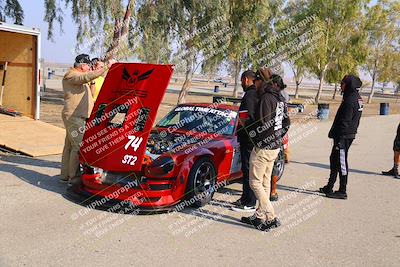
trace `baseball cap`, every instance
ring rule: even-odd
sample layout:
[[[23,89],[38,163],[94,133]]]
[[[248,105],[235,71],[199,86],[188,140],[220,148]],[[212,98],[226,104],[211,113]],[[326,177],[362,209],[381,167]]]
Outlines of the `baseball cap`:
[[[254,71],[251,70],[247,70],[243,72],[241,76],[241,78],[247,77],[248,78],[251,80],[255,80],[256,77]]]
[[[86,64],[91,64],[91,61],[89,55],[85,54],[82,54],[78,55],[75,59],[75,63]]]
[[[268,68],[262,68],[258,69],[255,75],[256,75],[255,80],[271,81],[270,80],[272,75],[272,71]]]

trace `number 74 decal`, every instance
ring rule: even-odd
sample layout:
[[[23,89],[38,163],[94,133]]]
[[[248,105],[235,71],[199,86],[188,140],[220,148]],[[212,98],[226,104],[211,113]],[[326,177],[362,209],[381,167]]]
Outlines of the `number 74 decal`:
[[[129,147],[132,147],[134,150],[136,152],[140,146],[143,140],[143,137],[136,137],[133,135],[128,135],[128,138],[129,140],[124,147],[126,151]]]
[[[124,147],[126,151],[129,147],[132,147],[134,149],[135,153],[139,148],[143,140],[143,137],[137,137],[133,135],[129,135],[128,137],[128,141]],[[137,156],[129,155],[125,155],[122,161],[121,162],[128,165],[134,166],[137,160]]]

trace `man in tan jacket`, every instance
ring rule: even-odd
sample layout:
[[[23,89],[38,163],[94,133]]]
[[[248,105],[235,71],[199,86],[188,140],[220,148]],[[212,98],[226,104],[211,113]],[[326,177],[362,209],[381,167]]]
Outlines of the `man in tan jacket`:
[[[65,143],[62,155],[61,182],[72,182],[80,179],[79,171],[79,155],[80,143],[82,142],[86,120],[90,116],[94,103],[89,83],[107,71],[107,69],[104,65],[100,68],[92,72],[90,66],[91,61],[89,56],[85,54],[81,54],[76,57],[74,67],[69,70],[64,76],[62,83],[65,103],[62,112],[62,116],[66,131]]]

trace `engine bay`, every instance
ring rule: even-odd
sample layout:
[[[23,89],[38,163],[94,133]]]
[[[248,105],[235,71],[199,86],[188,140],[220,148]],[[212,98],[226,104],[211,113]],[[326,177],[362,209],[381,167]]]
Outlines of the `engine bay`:
[[[146,153],[150,158],[154,160],[162,154],[168,152],[176,152],[182,148],[194,143],[198,142],[199,140],[193,136],[188,136],[181,134],[167,134],[163,138],[160,133],[156,132],[152,132],[149,137],[146,149]]]

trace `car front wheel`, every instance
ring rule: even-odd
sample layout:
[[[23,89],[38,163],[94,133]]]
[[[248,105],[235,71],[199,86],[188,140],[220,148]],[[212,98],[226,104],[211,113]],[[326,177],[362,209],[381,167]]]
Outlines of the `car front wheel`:
[[[207,158],[201,158],[195,162],[189,174],[188,180],[187,193],[187,199],[193,207],[202,207],[210,202],[215,192],[216,176],[216,171],[214,166],[212,162]]]
[[[275,161],[273,170],[272,175],[273,176],[277,176],[279,181],[282,176],[283,176],[285,164],[284,151],[283,147],[282,147],[279,152],[277,159]]]

